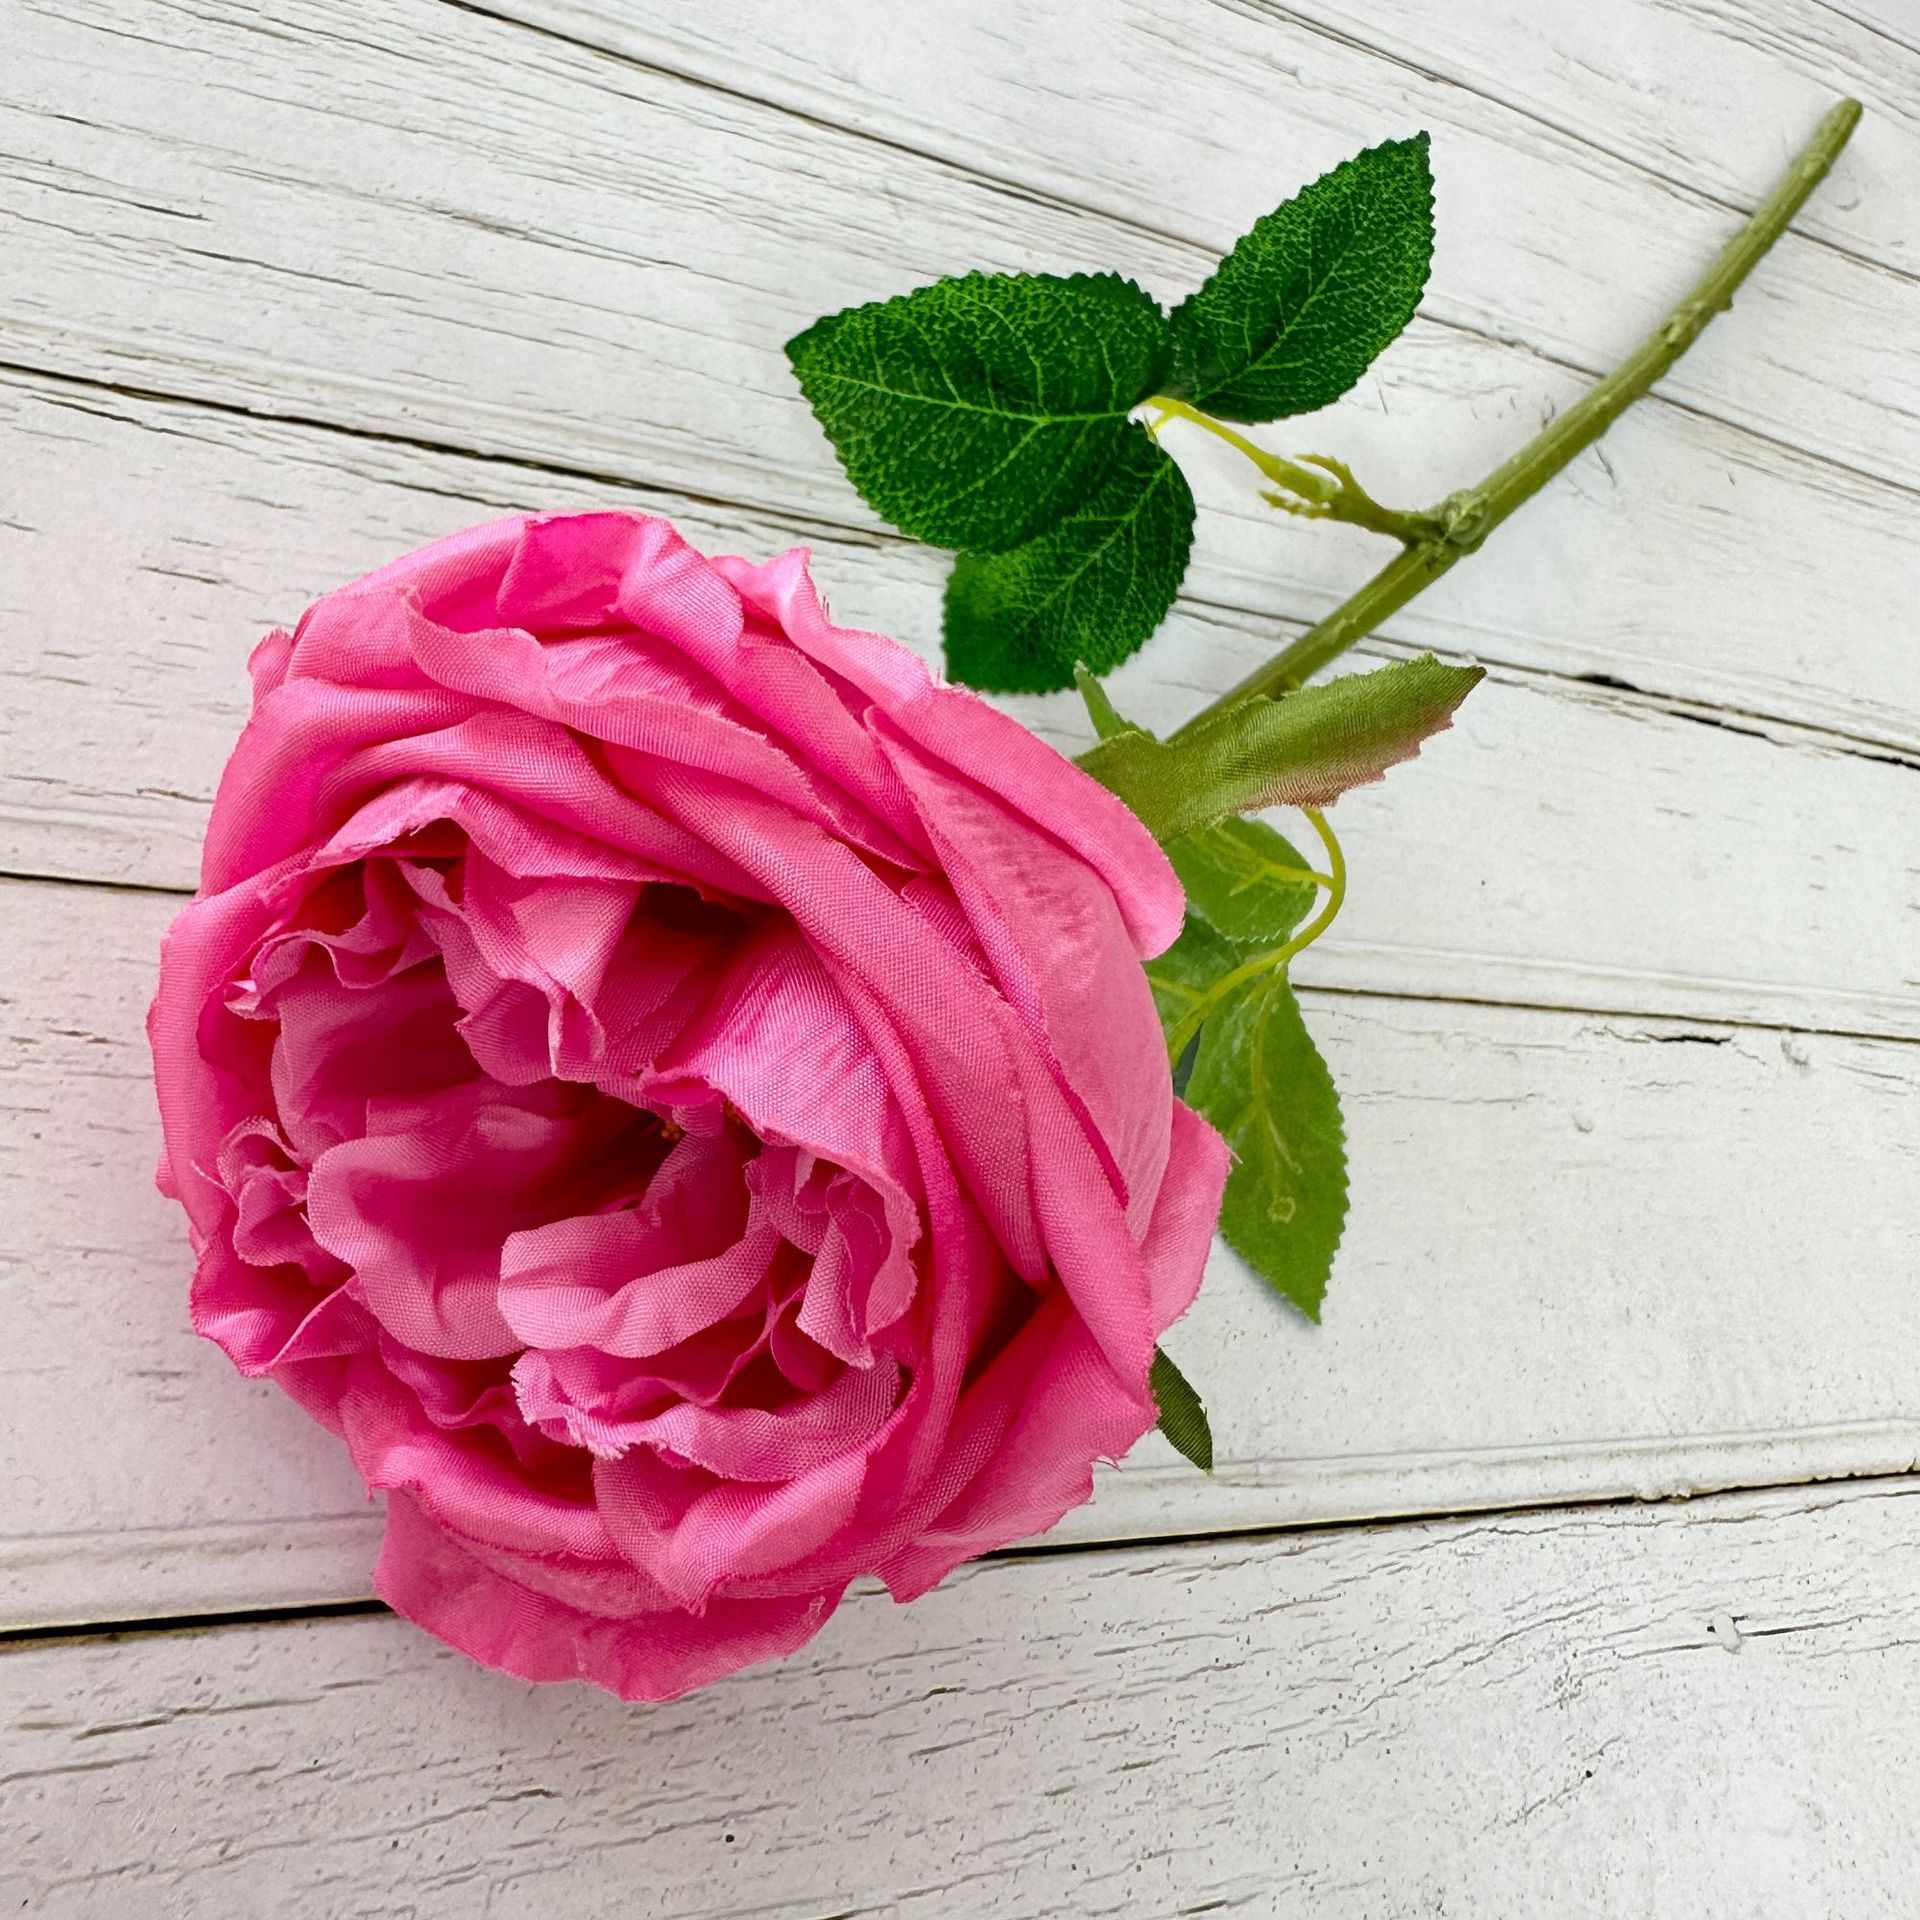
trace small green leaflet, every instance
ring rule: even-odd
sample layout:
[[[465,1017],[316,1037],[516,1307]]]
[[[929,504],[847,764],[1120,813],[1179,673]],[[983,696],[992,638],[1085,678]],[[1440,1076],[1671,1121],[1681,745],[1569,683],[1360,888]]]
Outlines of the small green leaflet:
[[[1243,818],[1229,818],[1171,841],[1165,849],[1187,893],[1189,913],[1203,917],[1218,934],[1253,951],[1282,945],[1312,908],[1317,892],[1308,863],[1271,825]]]
[[[1252,956],[1257,949],[1242,951],[1221,936],[1190,905],[1181,935],[1170,948],[1144,965],[1164,1032],[1172,1039],[1176,1029],[1200,1006],[1212,985]]]
[[[1221,1229],[1231,1246],[1283,1295],[1316,1320],[1346,1216],[1344,1128],[1333,1081],[1306,1031],[1284,968],[1264,969],[1218,998],[1182,1055],[1181,1095],[1223,1133],[1235,1157],[1222,1210]],[[1172,841],[1167,848],[1189,896],[1183,935],[1146,968],[1164,1029],[1171,1039],[1234,971],[1283,945],[1312,906],[1316,889],[1292,877],[1307,865],[1280,834],[1260,822],[1231,819]]]
[[[1158,1428],[1181,1454],[1202,1471],[1211,1475],[1213,1468],[1213,1444],[1209,1421],[1200,1397],[1170,1357],[1162,1350],[1156,1347],[1150,1371],[1150,1386],[1158,1408]]]
[[[1031,539],[1088,498],[1123,457],[1129,438],[1128,413],[1158,388],[1171,359],[1167,319],[1151,296],[1120,276],[972,275],[825,317],[786,344],[800,385],[854,485],[874,509],[910,536],[940,546],[997,553]]]
[[[1347,1179],[1343,1121],[1332,1077],[1309,1036],[1287,974],[1282,967],[1265,972],[1229,994],[1203,1025],[1185,1098],[1220,1130],[1236,1156],[1223,1201],[1220,1228],[1229,1245],[1309,1318],[1317,1320],[1347,1213]]]
[[[1416,754],[1423,739],[1450,724],[1452,714],[1485,671],[1445,666],[1429,655],[1289,693],[1276,701],[1257,697],[1214,714],[1186,736],[1164,742],[1134,730],[1103,741],[1079,757],[1078,764],[1122,798],[1163,844],[1229,815],[1275,805],[1324,806],[1352,787],[1382,777],[1387,768]]]
[[[993,691],[1050,691],[1072,684],[1076,662],[1103,674],[1121,663],[1152,634],[1173,604],[1190,553],[1195,513],[1193,496],[1182,471],[1139,426],[1128,427],[1118,459],[1092,493],[1039,536],[1000,554],[961,553],[954,567],[946,597],[946,659],[949,675],[968,686]]]
[[[1169,392],[1221,418],[1246,422],[1268,421],[1324,407],[1346,392],[1413,316],[1427,281],[1433,248],[1433,187],[1425,133],[1377,146],[1338,166],[1261,220],[1237,243],[1208,282],[1172,313],[1176,369]]]

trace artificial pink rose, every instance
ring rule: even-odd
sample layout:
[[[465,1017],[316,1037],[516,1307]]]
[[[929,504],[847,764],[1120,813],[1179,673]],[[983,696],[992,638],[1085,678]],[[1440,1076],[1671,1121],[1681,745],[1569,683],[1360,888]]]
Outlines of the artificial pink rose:
[[[967,1558],[1046,1527],[1089,1494],[1092,1462],[1123,1454],[1155,1421],[1147,1374],[1156,1339],[1195,1294],[1227,1170],[1221,1140],[1176,1099],[1141,962],[1176,936],[1183,897],[1163,854],[1123,805],[1039,740],[887,639],[830,624],[796,552],[764,566],[701,557],[659,520],[602,514],[498,522],[434,545],[322,601],[254,654],[255,707],[212,810],[201,890],[170,931],[150,1024],[166,1144],[161,1184],[186,1206],[198,1255],[192,1316],[247,1375],[270,1375],[345,1442],[389,1510],[376,1590],[399,1611],[468,1653],[530,1679],[586,1678],[627,1697],[665,1698],[806,1642],[862,1573],[911,1599]]]

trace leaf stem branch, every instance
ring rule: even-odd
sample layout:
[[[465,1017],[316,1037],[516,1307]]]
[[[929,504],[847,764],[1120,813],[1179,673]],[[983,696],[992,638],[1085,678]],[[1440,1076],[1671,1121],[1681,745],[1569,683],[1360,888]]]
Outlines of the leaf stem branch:
[[[1154,395],[1144,404],[1159,410],[1160,417],[1148,427],[1156,439],[1169,421],[1176,418],[1192,423],[1240,452],[1276,487],[1261,496],[1275,507],[1300,517],[1341,521],[1394,537],[1407,544],[1435,536],[1439,529],[1431,514],[1402,512],[1382,505],[1368,493],[1345,463],[1327,456],[1304,455],[1295,460],[1267,451],[1225,423],[1186,402],[1166,395]]]
[[[1311,874],[1312,878],[1326,887],[1327,899],[1314,919],[1282,945],[1258,954],[1211,983],[1168,1035],[1169,1059],[1177,1063],[1208,1017],[1241,986],[1254,979],[1283,968],[1321,936],[1337,917],[1346,897],[1347,869],[1340,843],[1320,809],[1301,808],[1321,840],[1328,857],[1329,875]]]
[[[1215,715],[1254,698],[1276,696],[1295,688],[1385,621],[1482,544],[1490,533],[1582,451],[1594,443],[1682,357],[1780,237],[1831,167],[1861,116],[1860,102],[1847,98],[1830,110],[1782,178],[1704,274],[1628,357],[1512,456],[1476,484],[1450,495],[1421,520],[1426,528],[1354,595],[1170,737],[1174,746]],[[1243,451],[1282,485],[1292,486],[1300,468],[1264,452],[1179,402],[1157,397],[1150,403],[1207,426]]]

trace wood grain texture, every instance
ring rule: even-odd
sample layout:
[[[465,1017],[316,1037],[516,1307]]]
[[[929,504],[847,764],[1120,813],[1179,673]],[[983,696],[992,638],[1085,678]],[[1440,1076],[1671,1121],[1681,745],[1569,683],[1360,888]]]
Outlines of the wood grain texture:
[[[1039,1553],[981,1564],[910,1610],[863,1593],[804,1656],[659,1710],[500,1680],[383,1616],[0,1646],[0,1909],[53,1916],[775,1917],[1263,1914],[1825,1920],[1910,1906],[1920,1479],[1172,1545],[1173,1537],[1920,1469],[1913,1195],[1920,1192],[1920,653],[1911,636],[1920,463],[1920,35],[1893,0],[1590,0],[1580,8],[1272,0],[631,5],[594,0],[22,0],[0,45],[0,870],[0,973],[0,1630],[289,1608],[364,1596],[378,1525],[335,1442],[188,1332],[184,1232],[148,1182],[157,1141],[139,1017],[241,707],[256,634],[395,551],[502,510],[620,504],[669,514],[710,551],[811,545],[837,614],[933,653],[942,560],[879,529],[846,486],[792,386],[779,343],[820,312],[958,269],[1116,267],[1177,298],[1244,224],[1317,169],[1392,132],[1434,130],[1442,245],[1428,310],[1349,400],[1271,444],[1343,454],[1394,501],[1434,497],[1500,458],[1632,341],[1748,207],[1835,91],[1861,94],[1869,117],[1829,188],[1673,381],[1369,650],[1477,656],[1493,676],[1419,765],[1340,807],[1356,896],[1302,977],[1348,1108],[1357,1203],[1324,1329],[1291,1318],[1224,1252],[1169,1346],[1211,1401],[1222,1471],[1204,1482],[1151,1439]],[[1174,436],[1202,500],[1201,541],[1181,609],[1113,694],[1150,724],[1180,718],[1340,597],[1380,556],[1365,535],[1273,521],[1224,451]],[[1010,704],[1063,747],[1087,737],[1070,698]]]
[[[1920,1458],[1910,1381],[1920,1315],[1906,1194],[1920,1184],[1920,1102],[1910,1045],[1777,1031],[1315,993],[1308,1007],[1346,1098],[1355,1207],[1320,1330],[1289,1313],[1224,1250],[1170,1348],[1210,1402],[1221,1465],[1205,1482],[1153,1437],[1060,1534],[1081,1541],[1898,1470]],[[264,1383],[244,1383],[186,1325],[187,1252],[179,1216],[148,1184],[158,1145],[141,1019],[170,898],[96,888],[0,883],[0,1100],[0,1216],[10,1223],[0,1285],[7,1469],[0,1477],[0,1627],[307,1603],[364,1595],[377,1527],[339,1446]]]
[[[693,9],[610,16],[600,38],[640,51],[623,59],[563,37],[586,9],[523,8],[530,25],[418,0],[367,8],[307,0],[261,31],[251,9],[64,0],[28,14],[0,91],[0,121],[21,158],[0,164],[0,217],[11,215],[15,268],[0,298],[0,356],[19,363],[871,528],[795,393],[778,344],[821,311],[963,267],[1120,267],[1177,296],[1246,219],[1323,163],[1413,118],[1435,124],[1446,239],[1429,310],[1355,395],[1312,426],[1391,496],[1436,495],[1498,459],[1642,329],[1733,224],[1728,205],[1276,12],[1162,8],[1050,8],[1044,34],[1082,35],[1084,59],[1033,48],[1033,72],[1073,71],[1072,99],[1017,77],[994,7],[943,8],[925,29],[873,30],[859,8],[787,26],[846,77],[833,127],[800,59],[781,56],[784,93],[750,69],[683,79],[645,63],[700,32]],[[1697,551],[1666,518],[1724,518],[1754,467],[1808,493],[1860,493],[1907,517],[1920,467],[1920,388],[1908,353],[1920,288],[1858,249],[1791,235],[1742,304],[1616,440],[1629,468],[1586,463],[1574,600],[1564,542],[1541,505],[1494,552],[1528,550],[1509,598],[1489,557],[1454,577],[1400,630],[1500,660],[1580,671],[1913,747],[1912,650],[1885,645],[1845,621],[1782,625],[1780,655],[1745,633],[1769,613],[1676,589]],[[1214,449],[1193,457],[1207,510],[1191,592],[1201,600],[1287,618],[1312,618],[1378,558],[1377,544],[1349,529],[1280,528]],[[1185,226],[1072,202],[1096,165],[1153,176],[1190,208]],[[1836,222],[1851,205],[1907,206],[1908,147],[1889,131],[1823,203]],[[1729,570],[1821,565],[1818,525],[1778,524],[1759,486],[1758,522]],[[1674,570],[1587,616],[1588,583],[1608,580],[1606,540],[1624,555],[1658,547]],[[973,168],[946,157],[934,110],[979,115],[978,140],[1026,161]],[[1679,622],[1717,634],[1697,664],[1671,644]],[[1776,105],[1783,123],[1817,89],[1804,77]],[[1461,290],[1498,290],[1498,313],[1468,313]],[[1152,114],[1114,139],[1143,97]]]
[[[1379,991],[1773,1023],[1840,1031],[1920,1036],[1920,820],[1914,768],[1817,731],[1502,666],[1416,766],[1343,802],[1337,816],[1357,881],[1342,922],[1301,969],[1307,981]],[[0,869],[188,887],[207,806],[247,697],[243,659],[258,633],[320,591],[419,541],[513,506],[639,505],[666,512],[708,548],[766,553],[808,537],[837,614],[932,646],[941,559],[924,549],[487,461],[18,377],[0,384],[0,428],[21,451],[22,518],[0,537],[0,623],[25,641],[0,662]],[[1274,644],[1272,623],[1192,603],[1112,685],[1123,709],[1156,726],[1191,710],[1201,688],[1238,678]],[[1835,505],[1828,550],[1851,555],[1864,608],[1898,588],[1889,534]],[[1075,696],[1009,704],[1070,751],[1091,738]],[[1891,611],[1874,644],[1920,658]],[[1779,594],[1725,577],[1715,591],[1760,605]]]
[[[701,81],[1134,222],[1218,244],[1217,227],[1271,159],[1275,105],[1296,106],[1311,87],[1330,121],[1348,97],[1387,86],[1446,125],[1535,157],[1589,151],[1605,179],[1617,168],[1642,174],[1689,198],[1747,210],[1835,94],[1861,98],[1869,116],[1854,154],[1899,183],[1920,163],[1902,136],[1920,120],[1920,37],[1891,30],[1899,0],[1841,6],[1820,0],[1593,0],[1565,20],[1523,0],[1484,0],[1442,12],[1409,0],[1338,9],[1326,0],[1254,0],[1204,6],[1063,5],[1014,32],[994,0],[959,0],[912,27],[881,22],[849,2],[800,13],[769,0],[745,0],[722,21],[699,8],[626,9],[613,0],[471,0],[477,9]],[[1915,270],[1912,216],[1898,191],[1851,201],[1816,200],[1795,223],[1799,232],[1901,274]],[[1203,92],[1217,109],[1205,124],[1173,109]],[[1527,148],[1524,123],[1564,144]],[[1139,137],[1115,142],[1112,127],[1122,119]],[[1063,83],[1064,57],[1073,52],[1075,83]]]
[[[564,1915],[570,1920],[809,1920],[964,1915],[982,1920],[1168,1920],[1207,1912],[1365,1920],[1469,1914],[1475,1920],[1823,1920],[1909,1908],[1911,1780],[1920,1760],[1920,1509],[1911,1486],[1718,1498],[1683,1508],[1597,1510],[980,1564],[908,1609],[863,1593],[798,1657],[666,1707],[626,1707],[573,1686],[539,1690],[483,1672],[396,1620],[366,1617],[0,1651],[0,1902],[47,1920],[191,1920]]]

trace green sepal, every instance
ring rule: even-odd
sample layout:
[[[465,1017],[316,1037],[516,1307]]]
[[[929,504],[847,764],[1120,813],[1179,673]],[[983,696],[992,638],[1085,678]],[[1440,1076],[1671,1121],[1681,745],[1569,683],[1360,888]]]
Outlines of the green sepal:
[[[1117,711],[1098,679],[1084,662],[1075,662],[1074,680],[1099,740],[1110,739],[1121,733],[1138,730]]]
[[[1213,1443],[1208,1416],[1198,1394],[1166,1352],[1156,1347],[1150,1371],[1150,1385],[1159,1412],[1158,1427],[1180,1454],[1206,1474],[1213,1473]]]
[[[1226,816],[1281,805],[1323,807],[1352,787],[1381,777],[1387,768],[1416,754],[1423,739],[1448,725],[1454,710],[1485,674],[1479,667],[1448,667],[1429,655],[1289,693],[1278,700],[1254,697],[1212,714],[1184,736],[1164,742],[1134,731],[1101,742],[1079,758],[1079,765],[1122,798],[1163,845]]]

